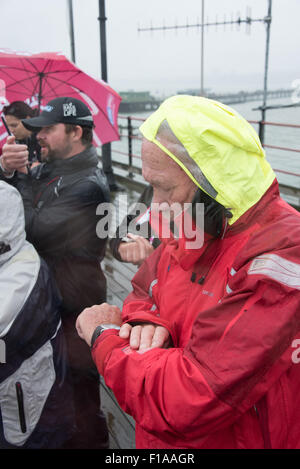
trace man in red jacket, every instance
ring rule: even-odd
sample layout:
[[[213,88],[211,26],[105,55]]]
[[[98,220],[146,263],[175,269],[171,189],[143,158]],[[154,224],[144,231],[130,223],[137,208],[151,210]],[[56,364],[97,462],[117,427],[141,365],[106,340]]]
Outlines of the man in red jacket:
[[[179,237],[170,234],[142,265],[132,281],[133,291],[125,301],[122,313],[114,306],[104,304],[84,310],[77,320],[78,333],[92,348],[92,356],[107,385],[112,389],[121,407],[136,419],[136,448],[300,448],[300,358],[300,214],[280,198],[277,181],[254,130],[242,117],[229,107],[208,99],[188,96],[176,96],[167,100],[141,126],[143,137],[142,156],[144,177],[153,187],[153,203],[158,202],[164,210],[176,203],[185,208],[185,203],[192,202],[192,213],[188,209],[181,212],[180,224],[192,215],[194,233],[203,232],[202,244],[195,247],[184,229]],[[195,217],[195,209],[200,202],[204,211],[204,230]],[[173,224],[178,226],[178,217],[174,217]]]

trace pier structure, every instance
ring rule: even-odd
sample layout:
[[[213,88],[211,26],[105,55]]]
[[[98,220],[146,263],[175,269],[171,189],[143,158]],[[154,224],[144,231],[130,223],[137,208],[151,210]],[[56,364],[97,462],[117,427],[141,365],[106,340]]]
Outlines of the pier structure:
[[[154,98],[149,91],[136,92],[136,91],[119,92],[122,99],[120,106],[120,113],[126,113],[145,112],[154,110],[158,108],[165,98]],[[216,100],[228,105],[252,101],[261,101],[264,95],[264,90],[256,90],[254,91],[240,91],[236,93],[219,93],[207,92],[203,95],[208,98]],[[293,89],[282,89],[269,90],[267,94],[270,99],[290,97],[294,91]],[[178,91],[177,94],[185,94],[197,96],[200,96],[200,89],[187,89]]]

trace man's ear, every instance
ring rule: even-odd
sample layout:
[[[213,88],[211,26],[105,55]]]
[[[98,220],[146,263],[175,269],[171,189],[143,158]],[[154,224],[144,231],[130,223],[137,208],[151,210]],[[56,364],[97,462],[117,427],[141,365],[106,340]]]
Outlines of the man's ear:
[[[77,125],[76,125],[74,129],[74,138],[76,141],[80,141],[83,133],[83,130],[81,126]]]

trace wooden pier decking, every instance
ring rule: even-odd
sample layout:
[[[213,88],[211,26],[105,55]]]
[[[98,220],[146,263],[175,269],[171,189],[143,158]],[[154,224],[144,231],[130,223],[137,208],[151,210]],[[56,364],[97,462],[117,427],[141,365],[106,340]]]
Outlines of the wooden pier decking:
[[[112,391],[106,386],[102,377],[100,378],[101,407],[106,416],[110,437],[110,448],[117,449],[131,449],[135,448],[135,426],[134,419],[121,410]],[[113,258],[108,247],[106,256],[102,264],[103,271],[107,279],[107,303],[116,305],[121,309],[124,300],[131,290],[131,285],[130,281],[137,269],[132,264],[122,263]]]
[[[110,449],[135,449],[135,423],[132,417],[121,410],[112,391],[106,386],[102,377],[100,379],[101,407],[106,416],[110,439]],[[124,300],[131,290],[131,280],[138,268],[132,264],[120,262],[113,257],[108,245],[105,258],[102,263],[102,268],[107,280],[107,303],[116,305],[121,309]],[[129,189],[124,187],[130,204],[136,201],[139,196],[139,191],[133,188]],[[115,193],[112,198],[116,203],[120,193]],[[125,206],[123,215],[125,216]]]

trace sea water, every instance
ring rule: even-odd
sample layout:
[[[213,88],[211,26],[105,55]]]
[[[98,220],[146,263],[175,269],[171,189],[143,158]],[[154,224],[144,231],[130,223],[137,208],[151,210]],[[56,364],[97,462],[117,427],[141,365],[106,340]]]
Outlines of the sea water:
[[[267,159],[275,171],[280,183],[288,185],[293,187],[300,188],[300,176],[288,175],[279,172],[282,170],[300,175],[300,153],[275,149],[266,148],[265,149]],[[269,145],[300,150],[300,128],[286,127],[267,125],[265,131],[264,144]],[[298,107],[267,110],[265,117],[266,122],[293,124],[300,125],[300,106]],[[261,120],[261,111],[256,109],[261,105],[261,101],[255,101],[230,105],[237,111],[248,120],[257,121]],[[114,152],[115,150],[128,154],[128,142],[126,129],[122,129],[120,141],[112,143],[113,159],[124,163],[128,163],[128,157]],[[134,128],[133,135],[136,137],[141,137],[138,128],[142,122],[134,119],[146,119],[152,112],[144,112],[142,113],[129,113],[132,118],[132,124]],[[139,139],[132,139],[133,166],[141,167],[140,155],[141,143]],[[292,104],[291,98],[282,98],[268,101],[267,105],[274,106],[285,104]],[[119,118],[119,124],[125,127],[127,124],[125,113],[123,118]],[[256,131],[258,132],[258,124],[252,124]]]

